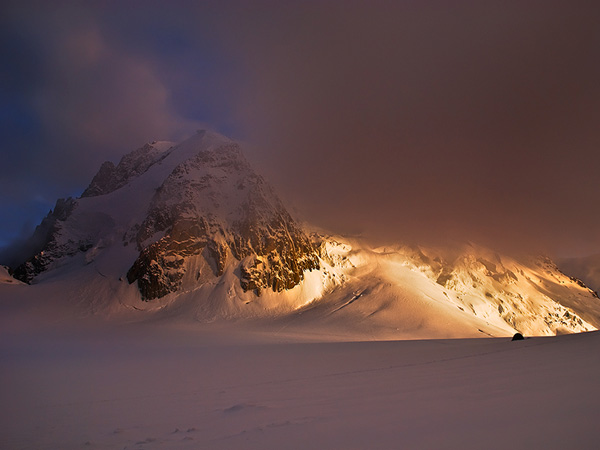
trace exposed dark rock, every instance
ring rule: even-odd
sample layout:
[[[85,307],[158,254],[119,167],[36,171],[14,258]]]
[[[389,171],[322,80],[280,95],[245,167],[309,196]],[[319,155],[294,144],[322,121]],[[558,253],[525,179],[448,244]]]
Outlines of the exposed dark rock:
[[[568,277],[579,286],[583,288],[589,289],[585,283],[580,279],[575,277]]]
[[[101,195],[113,191],[118,187],[119,183],[116,167],[111,161],[105,161],[101,166],[97,174],[93,178],[89,186],[82,192],[82,197],[89,197]]]
[[[523,335],[520,333],[515,333],[512,338],[511,340],[514,341],[520,340],[524,340],[525,339]]]
[[[78,250],[79,246],[85,246],[86,242],[73,242],[72,245],[65,245],[58,242],[57,237],[62,226],[72,213],[76,206],[76,201],[71,198],[65,199],[58,199],[55,206],[36,228],[30,241],[29,255],[26,256],[24,261],[15,268],[13,277],[30,284],[34,277],[45,270],[51,261],[57,257],[69,254],[75,254]]]
[[[184,260],[183,256],[178,255],[173,249],[169,248],[171,243],[168,240],[162,239],[144,249],[127,274],[127,278],[130,284],[137,280],[139,289],[142,294],[144,299],[149,300],[162,297],[171,292],[176,291],[180,284],[183,274],[182,268]]]
[[[124,156],[116,167],[111,161],[104,162],[90,184],[81,195],[81,197],[90,197],[102,195],[112,192],[124,186],[132,179],[139,176],[144,173],[153,165],[165,158],[169,152],[160,152],[152,144],[147,144],[142,147]]]
[[[453,277],[453,275],[450,268],[444,267],[444,268],[435,281],[439,284],[444,287],[446,287],[449,280],[450,281]]]

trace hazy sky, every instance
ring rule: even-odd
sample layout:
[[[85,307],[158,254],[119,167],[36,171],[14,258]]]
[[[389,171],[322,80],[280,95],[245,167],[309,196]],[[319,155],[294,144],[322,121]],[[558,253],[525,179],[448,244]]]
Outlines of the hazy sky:
[[[0,18],[2,163],[0,169],[0,244],[35,225],[60,196],[80,195],[103,160],[117,161],[123,153],[156,139],[179,139],[206,125],[252,144],[248,156],[303,219],[339,232],[361,232],[380,239],[440,243],[449,239],[468,239],[511,250],[544,250],[563,254],[600,252],[600,179],[600,7],[597,2],[416,1],[222,2],[20,2],[4,7]]]

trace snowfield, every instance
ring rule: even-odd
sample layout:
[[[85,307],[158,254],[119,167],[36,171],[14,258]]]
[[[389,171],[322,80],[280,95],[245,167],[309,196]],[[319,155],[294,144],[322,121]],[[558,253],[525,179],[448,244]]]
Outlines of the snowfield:
[[[513,341],[508,338],[450,340],[337,342],[273,333],[259,333],[223,325],[191,328],[154,325],[118,326],[81,321],[77,326],[38,324],[3,327],[0,343],[1,372],[0,447],[4,449],[295,449],[318,448],[343,449],[453,449],[598,448],[597,418],[600,393],[598,386],[600,334],[596,332]]]

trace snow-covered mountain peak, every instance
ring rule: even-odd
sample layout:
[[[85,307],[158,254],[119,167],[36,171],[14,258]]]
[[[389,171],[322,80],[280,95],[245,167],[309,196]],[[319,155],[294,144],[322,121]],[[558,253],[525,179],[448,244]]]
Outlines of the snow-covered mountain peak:
[[[213,131],[207,130],[198,130],[197,132],[188,138],[176,144],[173,148],[172,154],[170,157],[170,163],[171,167],[180,163],[202,152],[213,152],[218,149],[230,145],[238,145],[235,141],[225,136]]]
[[[214,261],[213,271],[222,277],[230,261],[241,261],[249,256],[264,257],[258,270],[258,262],[249,270],[247,262],[240,266],[242,288],[250,289],[270,288],[277,291],[295,286],[302,280],[304,270],[318,267],[318,258],[308,239],[295,223],[264,179],[256,174],[244,157],[238,144],[215,133],[200,132],[172,150],[180,156],[192,155],[177,165],[158,188],[151,202],[147,218],[143,221],[136,235],[136,243],[141,252],[128,274],[128,281],[137,282],[144,297],[150,299],[162,296],[178,288],[185,272],[184,261],[176,258],[182,255],[191,256],[203,253],[205,258]]]
[[[220,277],[228,270],[237,273],[238,282],[244,290],[254,290],[258,293],[265,289],[276,291],[292,288],[304,278],[304,271],[318,268],[318,257],[310,241],[287,212],[278,197],[261,176],[255,173],[236,142],[217,133],[203,130],[176,145],[166,142],[147,144],[125,155],[117,166],[109,162],[104,163],[80,199],[60,202],[37,231],[39,239],[44,242],[39,251],[17,270],[18,277],[30,283],[37,274],[58,267],[82,252],[86,253],[86,264],[94,260],[107,249],[122,246],[128,249],[121,254],[131,255],[132,246],[139,252],[131,261],[126,279],[137,286],[145,300],[159,298],[184,288],[184,277],[193,270],[192,284],[201,285],[200,279],[207,280]]]
[[[86,190],[83,192],[82,197],[90,197],[107,194],[121,188],[133,179],[143,174],[152,166],[167,156],[172,146],[170,142],[154,142],[151,144],[147,144],[123,156],[116,167],[111,161],[104,162]]]
[[[212,154],[213,158],[219,159],[221,156],[218,150],[230,145],[236,145],[234,141],[218,133],[200,129],[196,134],[178,144],[168,141],[154,141],[124,155],[116,166],[110,161],[104,162],[86,190],[82,193],[82,197],[90,197],[108,194],[124,186],[136,178],[145,173],[156,164],[166,160],[166,166],[172,168],[178,164],[201,153]],[[231,152],[224,152],[223,157],[231,157]],[[243,157],[238,147],[239,157]]]

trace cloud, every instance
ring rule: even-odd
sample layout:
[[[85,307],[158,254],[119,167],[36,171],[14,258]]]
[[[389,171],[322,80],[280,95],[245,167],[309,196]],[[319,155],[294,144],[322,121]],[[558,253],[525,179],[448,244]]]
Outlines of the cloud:
[[[179,139],[193,132],[200,121],[182,116],[171,101],[170,88],[160,78],[155,68],[156,63],[146,55],[131,54],[116,42],[108,39],[100,10],[76,8],[71,4],[61,4],[55,9],[43,8],[30,14],[26,7],[13,9],[8,34],[11,38],[12,45],[23,50],[12,55],[15,64],[24,65],[23,61],[32,58],[37,62],[34,74],[29,66],[27,76],[33,80],[27,85],[20,85],[18,80],[14,80],[14,86],[24,110],[33,118],[31,124],[23,130],[19,140],[12,133],[12,152],[12,164],[3,170],[3,190],[15,194],[14,186],[20,186],[22,193],[30,199],[37,195],[42,184],[51,185],[58,191],[82,189],[105,159],[117,160],[125,153],[155,139]],[[30,139],[29,133],[35,135],[37,139]]]
[[[183,130],[190,132],[194,124],[178,116],[170,107],[168,89],[158,79],[148,64],[129,55],[121,54],[118,49],[108,47],[96,29],[73,30],[49,49],[53,60],[59,63],[49,68],[47,75],[48,85],[43,88],[35,100],[47,132],[58,140],[64,139],[70,142],[92,143],[95,148],[106,148],[108,153],[145,142],[150,138],[165,138],[181,136]]]
[[[600,10],[592,3],[581,2],[577,8],[554,2],[521,2],[512,6],[501,2],[349,2],[344,4],[303,2],[247,11],[233,20],[230,48],[244,61],[247,83],[238,103],[238,113],[250,137],[265,149],[260,157],[279,188],[305,212],[306,218],[338,230],[361,230],[382,240],[402,240],[436,243],[465,238],[509,250],[584,251],[600,247],[597,225],[600,214],[595,206],[600,190],[597,180],[600,100],[598,47]]]
[[[307,221],[338,231],[362,232],[383,241],[412,241],[434,244],[465,239],[507,249],[567,253],[600,251],[597,168],[600,164],[598,121],[600,104],[598,44],[600,12],[594,2],[578,1],[576,6],[555,2],[524,1],[510,6],[504,2],[360,2],[159,2],[147,1],[141,9],[136,2],[83,4],[70,2],[21,4],[7,9],[0,28],[0,52],[11,63],[0,70],[3,81],[0,92],[6,98],[3,160],[0,193],[11,202],[30,201],[42,192],[48,198],[80,193],[104,159],[118,160],[121,155],[153,139],[179,139],[205,122],[255,145],[249,156]]]

